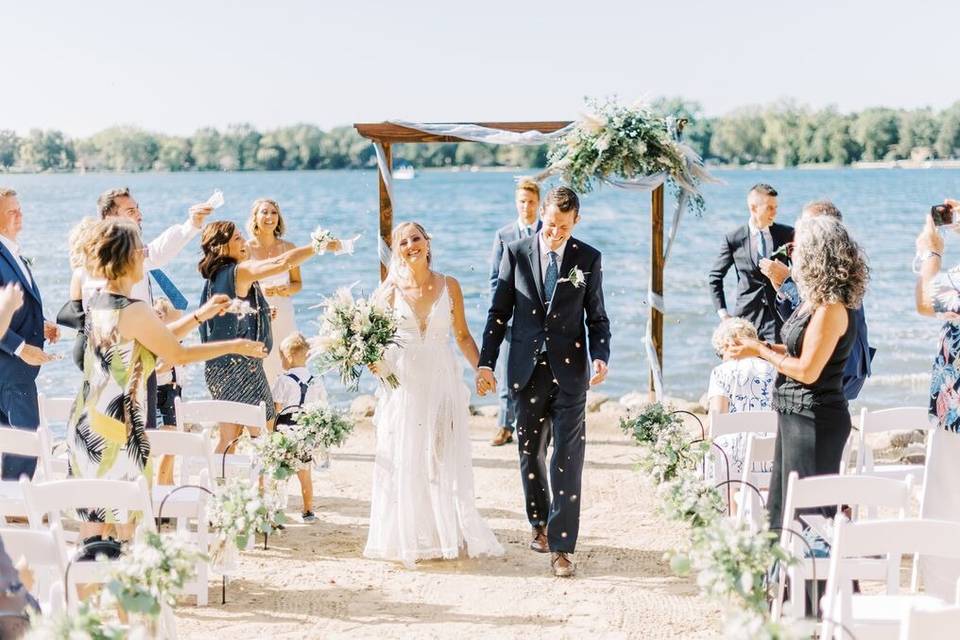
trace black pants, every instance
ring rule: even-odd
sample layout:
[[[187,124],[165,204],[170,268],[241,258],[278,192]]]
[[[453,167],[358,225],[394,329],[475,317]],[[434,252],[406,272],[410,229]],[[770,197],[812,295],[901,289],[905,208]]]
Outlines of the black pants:
[[[581,478],[585,447],[585,412],[586,390],[573,394],[566,392],[559,387],[544,354],[540,354],[533,375],[525,387],[513,393],[516,413],[517,439],[520,455],[520,467],[527,514],[531,526],[546,526],[550,551],[574,552],[579,528]],[[552,440],[554,448],[548,471],[546,462],[547,448]]]
[[[778,428],[768,501],[771,528],[781,526],[783,505],[790,473],[796,471],[800,478],[838,473],[844,448],[851,429],[851,423],[848,409],[845,404],[837,407],[815,409],[813,416],[796,414],[778,413]],[[818,510],[828,517],[833,517],[832,508]]]

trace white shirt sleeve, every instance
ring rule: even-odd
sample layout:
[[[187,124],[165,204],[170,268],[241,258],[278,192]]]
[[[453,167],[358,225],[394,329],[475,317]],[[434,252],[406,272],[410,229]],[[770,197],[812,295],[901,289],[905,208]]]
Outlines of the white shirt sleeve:
[[[285,374],[281,374],[273,385],[272,394],[275,403],[280,405],[281,409],[293,406],[298,405],[300,392],[299,387],[294,381]]]
[[[149,254],[144,262],[145,270],[160,268],[164,266],[176,257],[183,248],[201,231],[188,220],[181,224],[170,227],[148,245],[149,249]]]

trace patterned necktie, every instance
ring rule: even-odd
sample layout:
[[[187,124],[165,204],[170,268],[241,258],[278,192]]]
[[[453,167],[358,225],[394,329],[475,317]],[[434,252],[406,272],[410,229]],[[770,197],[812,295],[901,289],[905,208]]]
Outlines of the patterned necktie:
[[[174,308],[181,311],[186,310],[188,306],[188,302],[176,286],[162,270],[158,269],[153,269],[148,273],[157,283]],[[152,287],[149,286],[149,278],[148,280],[148,290],[152,299]]]
[[[558,266],[556,261],[558,254],[551,250],[548,255],[549,259],[545,276],[544,289],[545,295],[548,302],[552,299],[558,280]]]

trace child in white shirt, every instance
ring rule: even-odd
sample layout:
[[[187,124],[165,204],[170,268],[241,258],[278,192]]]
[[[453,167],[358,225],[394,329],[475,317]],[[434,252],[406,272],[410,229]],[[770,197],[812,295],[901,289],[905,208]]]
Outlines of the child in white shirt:
[[[306,404],[327,403],[327,396],[321,380],[311,375],[306,366],[310,348],[308,342],[301,333],[292,333],[281,342],[279,349],[283,370],[272,389],[277,415],[276,424],[279,429],[286,425],[294,425],[296,414]],[[312,510],[313,496],[311,471],[310,467],[297,471],[303,503],[302,520],[306,523],[316,522],[316,517]]]

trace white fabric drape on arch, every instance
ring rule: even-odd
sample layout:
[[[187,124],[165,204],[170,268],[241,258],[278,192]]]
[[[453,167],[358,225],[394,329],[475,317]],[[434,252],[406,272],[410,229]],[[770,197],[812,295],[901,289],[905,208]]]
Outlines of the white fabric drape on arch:
[[[549,134],[538,131],[515,132],[463,123],[419,123],[392,119],[388,123],[434,135],[455,137],[466,141],[496,144],[538,145],[552,142],[566,135],[576,126],[575,122]],[[680,220],[691,197],[699,194],[696,186],[685,181],[678,182],[679,192],[668,236],[664,248],[664,266],[669,257],[677,232]],[[663,375],[654,347],[652,337],[652,314],[648,314],[644,339],[645,351],[653,374],[655,393],[658,400],[664,398]],[[632,191],[649,192],[664,184],[668,177],[666,171],[651,175],[625,180],[601,180],[605,184]],[[385,148],[376,140],[374,144],[379,171],[383,179],[391,205],[396,204],[393,194],[392,169],[387,164]],[[686,158],[690,173],[703,180],[710,180],[710,176],[704,171],[699,157],[693,149],[682,143],[678,143]],[[647,301],[650,308],[665,313],[664,298],[652,290],[652,281],[648,280]],[[389,268],[391,253],[383,238],[378,235],[378,252],[381,263]],[[671,131],[675,130],[674,120],[668,117],[668,125]]]

